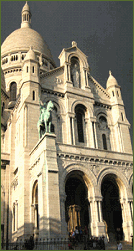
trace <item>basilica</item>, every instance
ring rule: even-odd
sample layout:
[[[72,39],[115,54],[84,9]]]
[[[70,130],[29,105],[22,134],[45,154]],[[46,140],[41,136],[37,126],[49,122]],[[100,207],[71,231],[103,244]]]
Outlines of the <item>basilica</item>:
[[[21,27],[11,33],[4,41],[1,48],[1,236],[6,240],[14,241],[33,235],[38,238],[68,237],[68,232],[74,230],[76,226],[83,228],[86,226],[90,235],[98,237],[104,235],[106,242],[115,238],[119,229],[122,240],[130,241],[133,233],[133,160],[129,129],[130,125],[126,117],[124,105],[121,94],[121,85],[114,77],[110,70],[105,89],[92,77],[86,55],[79,49],[77,42],[73,41],[69,48],[63,48],[59,56],[60,68],[56,66],[48,46],[40,34],[31,28],[31,12],[27,1],[21,12]],[[43,108],[46,113],[43,118]]]

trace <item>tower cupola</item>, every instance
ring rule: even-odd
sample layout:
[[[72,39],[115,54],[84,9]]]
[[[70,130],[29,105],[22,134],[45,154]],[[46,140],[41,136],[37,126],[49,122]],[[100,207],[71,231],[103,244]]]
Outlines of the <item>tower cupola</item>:
[[[106,89],[110,95],[112,102],[123,104],[122,98],[121,95],[121,87],[119,86],[117,81],[114,76],[113,76],[111,71],[109,71],[109,75],[106,85]]]
[[[106,88],[108,88],[114,86],[118,86],[117,80],[115,78],[112,74],[111,69],[109,72],[109,76],[106,84]]]
[[[31,15],[32,17],[29,6],[26,0],[26,3],[23,8],[22,11],[22,17],[21,28],[24,28],[31,27]]]

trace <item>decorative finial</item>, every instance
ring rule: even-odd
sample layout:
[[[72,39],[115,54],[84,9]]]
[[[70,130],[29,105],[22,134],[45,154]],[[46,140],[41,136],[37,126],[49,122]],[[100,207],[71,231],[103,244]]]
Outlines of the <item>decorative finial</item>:
[[[26,28],[31,27],[31,15],[32,17],[28,3],[28,2],[27,0],[22,10],[22,17],[21,28]]]
[[[111,70],[109,70],[109,74],[111,77],[112,74]]]
[[[72,47],[77,46],[77,43],[74,41],[72,41]]]

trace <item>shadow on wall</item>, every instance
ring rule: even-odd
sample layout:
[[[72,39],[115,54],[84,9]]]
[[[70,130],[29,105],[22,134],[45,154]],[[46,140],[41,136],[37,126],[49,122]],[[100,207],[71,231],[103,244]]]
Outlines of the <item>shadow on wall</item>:
[[[40,215],[39,218],[39,229],[35,228],[33,223],[24,223],[24,225],[20,227],[15,231],[12,232],[12,239],[11,237],[10,242],[13,241],[17,241],[15,240],[22,241],[27,240],[31,237],[29,236],[34,236],[35,240],[36,238],[39,239],[41,241],[45,238],[61,238],[61,222],[53,218],[49,218],[49,219],[45,217],[40,218]],[[19,223],[19,219],[18,217],[18,221]]]

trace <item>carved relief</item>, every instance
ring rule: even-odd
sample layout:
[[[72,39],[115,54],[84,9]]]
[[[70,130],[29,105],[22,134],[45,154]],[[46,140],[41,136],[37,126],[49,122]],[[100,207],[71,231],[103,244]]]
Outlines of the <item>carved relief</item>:
[[[123,167],[123,171],[126,178],[129,179],[129,178],[131,174],[132,170],[130,167],[126,166],[127,167]]]
[[[97,177],[100,169],[101,168],[97,165],[91,165],[91,169],[95,176],[96,177]]]
[[[18,177],[16,177],[11,184],[11,187],[14,188],[14,191],[18,185]]]

